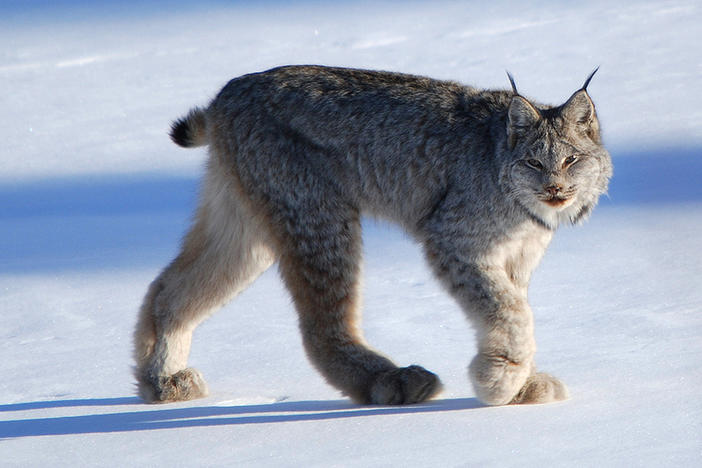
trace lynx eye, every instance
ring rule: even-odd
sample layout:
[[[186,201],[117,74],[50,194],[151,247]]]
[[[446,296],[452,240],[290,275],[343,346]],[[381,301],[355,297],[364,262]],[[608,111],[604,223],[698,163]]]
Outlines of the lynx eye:
[[[526,164],[532,168],[537,170],[541,170],[543,169],[543,165],[542,164],[539,160],[535,159],[531,158],[533,159],[528,159],[526,160]]]
[[[578,158],[576,157],[578,156],[571,155],[564,160],[563,165],[564,168],[569,166],[576,162]]]

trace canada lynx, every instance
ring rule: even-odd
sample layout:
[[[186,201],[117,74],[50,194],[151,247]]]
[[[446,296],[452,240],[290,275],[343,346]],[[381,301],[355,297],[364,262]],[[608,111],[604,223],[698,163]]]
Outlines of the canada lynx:
[[[187,400],[207,395],[207,387],[198,370],[186,367],[193,329],[214,310],[243,290],[277,260],[282,278],[293,297],[307,355],[330,384],[361,404],[409,404],[432,398],[442,386],[436,375],[418,366],[400,367],[366,346],[356,323],[360,300],[361,216],[366,214],[396,221],[422,245],[429,263],[449,292],[456,298],[478,332],[478,353],[468,368],[478,398],[489,405],[547,402],[567,398],[567,388],[553,376],[535,371],[532,311],[527,302],[528,281],[558,225],[584,220],[607,187],[612,171],[610,156],[601,144],[597,115],[585,85],[559,107],[536,104],[519,95],[510,76],[513,90],[481,90],[451,82],[394,73],[313,66],[288,66],[232,79],[206,108],[196,108],[173,125],[171,138],[182,147],[209,145],[209,161],[195,221],[176,259],[153,281],[143,303],[135,334],[136,376],[141,397],[149,402]]]

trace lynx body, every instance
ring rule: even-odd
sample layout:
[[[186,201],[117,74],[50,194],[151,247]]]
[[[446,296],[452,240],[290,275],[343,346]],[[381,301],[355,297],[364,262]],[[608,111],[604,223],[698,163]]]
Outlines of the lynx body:
[[[535,371],[532,312],[526,300],[529,280],[559,224],[576,223],[587,217],[606,188],[612,172],[610,157],[601,143],[595,108],[584,86],[559,107],[534,104],[513,90],[480,90],[451,82],[394,73],[313,66],[288,66],[230,80],[207,108],[196,108],[173,125],[171,138],[182,147],[209,145],[209,159],[196,217],[177,258],[153,281],[146,295],[135,332],[136,376],[141,397],[150,402],[186,400],[207,395],[207,387],[199,371],[186,366],[193,329],[209,314],[236,295],[276,261],[297,309],[304,346],[311,361],[330,383],[357,402],[365,404],[410,404],[435,396],[441,387],[438,377],[420,366],[399,367],[366,345],[357,326],[360,302],[361,218],[364,214],[388,219],[401,225],[423,248],[430,267],[460,305],[478,333],[478,351],[468,369],[477,396],[488,405],[547,402],[567,398],[567,388],[553,376]]]

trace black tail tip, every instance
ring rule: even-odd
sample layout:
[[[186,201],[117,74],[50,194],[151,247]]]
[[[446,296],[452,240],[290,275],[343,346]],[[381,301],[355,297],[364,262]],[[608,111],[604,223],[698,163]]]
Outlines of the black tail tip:
[[[187,118],[182,118],[173,122],[171,126],[170,137],[173,142],[180,146],[184,147],[188,147],[192,146],[192,142],[190,136],[190,131],[189,124]]]

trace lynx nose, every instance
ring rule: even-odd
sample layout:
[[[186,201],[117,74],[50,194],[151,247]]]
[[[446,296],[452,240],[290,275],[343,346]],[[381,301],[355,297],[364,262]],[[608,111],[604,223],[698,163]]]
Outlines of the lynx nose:
[[[556,184],[552,184],[547,186],[546,185],[545,189],[551,196],[555,196],[560,192],[562,188],[560,185]]]

